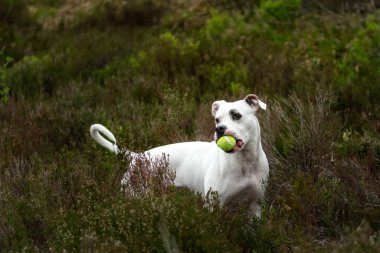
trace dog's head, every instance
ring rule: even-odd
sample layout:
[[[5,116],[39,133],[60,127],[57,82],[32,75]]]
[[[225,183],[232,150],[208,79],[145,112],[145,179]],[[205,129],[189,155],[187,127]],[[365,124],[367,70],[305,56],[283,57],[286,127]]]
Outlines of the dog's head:
[[[257,96],[253,94],[249,94],[244,99],[234,102],[227,102],[223,100],[214,102],[211,110],[215,120],[216,127],[214,136],[216,141],[221,137],[225,135],[229,135],[234,137],[237,140],[234,149],[227,153],[234,153],[243,149],[245,145],[249,142],[254,131],[259,131],[258,127],[255,130],[255,126],[258,126],[257,121],[255,114],[258,109],[260,108],[264,110],[266,109],[266,104],[260,100],[259,100]]]

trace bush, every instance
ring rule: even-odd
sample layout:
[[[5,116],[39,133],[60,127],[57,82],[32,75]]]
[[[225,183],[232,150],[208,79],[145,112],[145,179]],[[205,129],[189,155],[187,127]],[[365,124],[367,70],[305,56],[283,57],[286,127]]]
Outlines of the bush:
[[[227,0],[219,1],[151,1],[63,1],[37,0],[31,2],[7,1],[0,3],[0,15],[3,46],[0,64],[0,214],[0,249],[5,252],[34,251],[106,251],[263,252],[324,252],[375,251],[379,246],[380,215],[379,208],[379,118],[377,98],[379,31],[377,5],[366,1],[287,1],[278,0],[258,1]],[[214,124],[210,112],[211,102],[217,99],[234,100],[250,93],[259,94],[268,105],[268,111],[256,113],[260,120],[264,149],[270,161],[270,175],[260,221],[248,217],[243,205],[226,210],[218,205],[217,195],[210,193],[210,199],[204,199],[186,189],[175,189],[170,185],[173,179],[163,161],[151,171],[142,160],[138,170],[133,171],[128,193],[122,192],[120,182],[129,165],[127,161],[109,153],[90,139],[89,126],[94,123],[104,124],[114,132],[120,146],[137,152],[161,145],[188,140],[212,140]]]
[[[287,170],[298,171],[296,170],[309,171],[316,181],[323,168],[328,168],[330,165],[332,146],[339,132],[337,117],[331,111],[331,107],[333,102],[331,93],[320,91],[313,97],[309,97],[309,101],[305,104],[298,98],[293,96],[287,99],[282,99],[273,106],[274,119],[280,122],[275,124],[280,128],[276,131],[282,132],[276,139],[271,141],[276,148],[274,152],[279,155],[279,159],[286,156],[287,164]],[[319,139],[314,137],[319,135]]]
[[[75,8],[75,5],[68,14],[75,17],[70,19],[70,15],[66,15],[67,19],[66,26],[70,28],[72,26],[81,29],[92,26],[104,27],[108,25],[108,24],[121,25],[127,24],[133,26],[150,26],[158,23],[163,15],[166,8],[168,8],[166,1],[156,0],[148,0],[140,1],[136,0],[128,1],[119,0],[113,1],[105,1],[99,0],[89,4],[90,8],[87,8],[87,11],[81,15],[75,15],[75,13],[83,12],[83,8]],[[74,15],[71,15],[73,11]]]
[[[26,24],[30,21],[27,9],[27,4],[23,2],[25,1],[19,0],[5,0],[0,3],[0,19],[4,22],[11,24]]]
[[[380,26],[377,24],[380,19],[380,13],[378,12],[372,15],[369,15],[365,21],[364,27],[359,30],[349,45],[347,52],[340,63],[339,68],[341,72],[340,75],[342,78],[338,84],[339,86],[337,89],[341,95],[339,103],[341,110],[353,110],[358,113],[372,112],[377,112],[379,109],[374,102],[379,95],[379,90],[375,84],[379,82],[380,75],[379,64],[379,60],[377,56],[379,54],[380,38]],[[372,119],[372,113],[366,116]]]
[[[261,18],[270,22],[270,23],[275,22],[287,22],[292,21],[296,18],[301,6],[302,1],[300,0],[292,0],[288,1],[280,0],[264,0],[260,5],[258,9],[259,13],[262,17]]]
[[[5,62],[0,65],[0,102],[5,104],[7,103],[9,99],[10,85],[7,81],[7,72],[6,70],[8,66],[12,61],[12,58],[8,57],[6,57]],[[2,55],[2,51],[0,51],[0,56]]]
[[[52,59],[49,55],[37,56],[33,55],[24,57],[21,62],[16,63],[10,70],[8,83],[12,83],[12,91],[16,94],[21,95],[36,96],[37,94],[45,92],[48,93],[52,91],[54,83],[50,80],[55,78],[53,77],[57,74],[49,71],[50,66],[53,64]]]

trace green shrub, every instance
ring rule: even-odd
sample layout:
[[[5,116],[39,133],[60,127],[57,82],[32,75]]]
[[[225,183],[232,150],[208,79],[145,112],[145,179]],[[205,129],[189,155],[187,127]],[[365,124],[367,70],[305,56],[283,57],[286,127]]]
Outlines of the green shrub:
[[[23,95],[34,96],[42,92],[46,92],[51,90],[54,84],[50,80],[55,74],[47,71],[52,64],[52,58],[48,55],[39,56],[31,55],[23,58],[22,61],[16,63],[9,71],[8,75],[9,79],[8,82],[12,84],[12,91],[19,95]],[[52,76],[49,75],[52,74]]]
[[[343,243],[338,244],[337,242],[330,242],[326,250],[320,252],[331,252],[332,249],[335,252],[364,252],[369,252],[374,253],[378,251],[379,241],[379,235],[373,232],[372,228],[370,226],[367,222],[363,220],[361,224],[353,231],[342,239]]]
[[[35,158],[29,162],[16,163],[4,171],[8,187],[17,191],[5,191],[6,205],[1,207],[5,214],[2,218],[6,229],[0,241],[3,249],[12,249],[41,250],[52,249],[56,251],[81,251],[113,249],[117,251],[126,250],[134,252],[147,251],[164,251],[170,248],[183,251],[226,252],[240,252],[240,245],[229,240],[229,233],[239,232],[246,219],[244,213],[238,212],[230,216],[221,208],[215,198],[211,198],[208,204],[200,197],[185,189],[179,190],[168,188],[169,191],[143,192],[137,197],[120,192],[119,183],[114,180],[120,178],[119,169],[127,166],[124,161],[103,157],[99,159],[90,154],[83,156],[69,151],[61,150],[61,154],[50,164]],[[92,156],[94,167],[86,165],[85,159]],[[158,175],[154,174],[151,183],[155,186],[162,183],[153,179]],[[130,184],[131,187],[141,188],[141,185]],[[18,188],[23,181],[24,188]],[[30,165],[36,170],[31,172]],[[142,160],[142,166],[147,166]]]
[[[261,4],[258,9],[264,19],[266,19],[269,21],[275,20],[284,22],[285,21],[290,21],[294,19],[297,15],[297,11],[299,11],[301,6],[302,1],[300,0],[282,1],[284,0],[266,0],[261,2]]]
[[[309,97],[307,103],[302,102],[299,98],[293,96],[287,99],[281,99],[279,103],[275,103],[273,107],[274,118],[279,121],[275,123],[281,133],[272,142],[276,149],[275,154],[279,154],[280,158],[285,156],[288,163],[288,170],[295,170],[310,171],[316,181],[323,167],[328,166],[330,162],[328,157],[331,152],[333,143],[339,131],[338,126],[337,119],[331,111],[331,107],[333,102],[331,93],[321,90],[313,97]],[[314,137],[319,135],[319,139]]]
[[[226,91],[231,90],[235,94],[239,92],[241,88],[241,84],[247,83],[247,78],[248,72],[245,66],[238,66],[232,62],[227,62],[223,65],[217,65],[212,67],[210,71],[209,77],[210,81],[210,85],[209,89],[214,89],[221,88]]]
[[[28,14],[27,8],[27,4],[24,1],[20,0],[5,0],[0,3],[0,19],[4,22],[11,24],[17,24],[24,25],[30,22],[30,18]]]
[[[164,13],[165,9],[169,5],[164,1],[158,0],[146,0],[142,1],[136,0],[129,1],[117,0],[112,2],[102,1],[94,1],[90,6],[87,12],[81,13],[83,8],[77,8],[76,12],[83,15],[76,15],[80,17],[70,23],[69,26],[73,26],[79,28],[85,28],[94,25],[101,27],[105,27],[109,24],[121,25],[126,24],[133,26],[148,26],[156,24],[160,20]]]
[[[351,13],[369,13],[373,12],[376,8],[375,3],[368,0],[360,1],[352,0],[348,0],[343,2],[339,0],[319,0],[317,1],[303,1],[302,6],[305,11],[311,12],[324,13],[329,12],[346,14]]]
[[[0,101],[3,103],[7,103],[9,99],[10,85],[7,81],[7,68],[9,64],[13,61],[12,58],[8,57],[6,57],[5,62],[0,65]],[[2,51],[0,51],[0,56],[2,55]]]
[[[230,17],[227,15],[222,14],[215,11],[212,14],[211,18],[206,22],[206,33],[215,38],[220,38],[221,35],[229,28],[231,21]]]
[[[379,43],[378,12],[372,2],[348,0],[343,4],[338,1],[285,1],[281,0],[255,1],[228,0],[216,1],[123,1],[35,1],[3,1],[0,5],[0,28],[4,44],[0,62],[0,144],[0,252],[80,251],[119,252],[131,251],[236,252],[375,252],[379,245],[380,215],[379,172],[380,159],[377,92]],[[258,220],[248,217],[242,205],[228,210],[219,207],[216,194],[206,200],[185,189],[176,189],[168,185],[173,179],[157,171],[137,170],[130,186],[137,195],[120,191],[120,180],[128,169],[128,161],[109,153],[92,140],[88,131],[91,124],[102,123],[115,133],[119,146],[138,152],[160,145],[191,140],[211,141],[215,129],[209,107],[215,99],[235,100],[249,93],[257,93],[268,105],[267,111],[258,112],[264,148],[270,162],[270,176],[262,205],[262,218]]]
[[[337,89],[341,95],[340,98],[340,109],[344,108],[354,110],[359,113],[361,112],[372,111],[377,112],[379,109],[375,102],[379,96],[379,90],[376,84],[379,82],[380,74],[378,53],[379,55],[380,41],[380,27],[378,24],[380,16],[379,12],[368,16],[365,21],[365,25],[356,33],[354,38],[348,46],[348,49],[342,60],[339,64],[340,78]],[[372,117],[372,115],[367,116]]]

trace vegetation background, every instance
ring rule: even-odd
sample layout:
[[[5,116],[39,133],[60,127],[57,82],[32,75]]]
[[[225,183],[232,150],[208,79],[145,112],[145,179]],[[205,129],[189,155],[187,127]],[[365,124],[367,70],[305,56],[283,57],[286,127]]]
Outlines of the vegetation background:
[[[0,252],[379,252],[380,246],[380,27],[380,2],[373,0],[251,0],[56,0],[0,0]],[[266,152],[270,161],[270,176],[261,220],[250,219],[239,206],[234,210],[225,210],[185,189],[174,189],[155,179],[166,176],[153,175],[153,180],[137,179],[149,185],[135,195],[120,193],[120,176],[128,169],[125,160],[115,156],[96,144],[89,135],[89,126],[94,123],[102,123],[115,134],[122,147],[140,151],[164,144],[189,140],[211,140],[214,126],[209,107],[215,99],[236,100],[249,93],[258,94],[268,105],[268,110],[259,113]],[[165,162],[159,164],[165,173]],[[208,203],[214,208],[203,208]]]

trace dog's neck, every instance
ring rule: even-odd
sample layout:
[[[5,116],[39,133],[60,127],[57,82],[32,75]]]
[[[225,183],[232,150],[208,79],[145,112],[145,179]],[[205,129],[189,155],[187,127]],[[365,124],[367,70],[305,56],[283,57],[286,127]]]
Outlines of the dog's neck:
[[[250,139],[246,144],[243,150],[242,150],[237,154],[241,157],[240,159],[246,163],[248,167],[254,169],[259,162],[259,159],[263,150],[261,142],[261,135],[260,128],[257,118],[255,122],[256,126],[250,130],[255,132],[253,133]]]
[[[247,161],[251,163],[255,163],[258,161],[260,152],[262,152],[262,147],[261,142],[259,137],[258,139],[254,140],[252,140],[248,143],[246,145],[243,150],[240,151],[241,155],[243,156],[245,161]]]
[[[263,151],[262,150],[261,139],[261,131],[259,123],[256,117],[255,118],[254,123],[254,127],[253,127],[248,131],[252,131],[252,134],[250,139],[246,144],[243,150],[242,151],[243,154],[256,160],[257,160],[259,156],[259,152]]]

